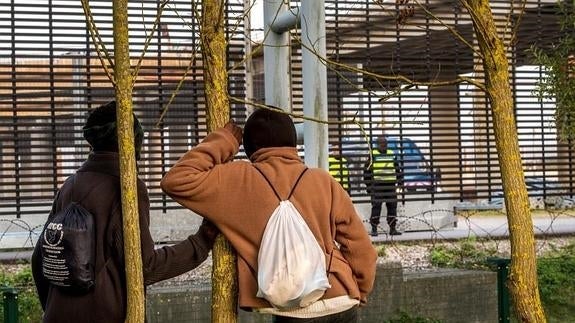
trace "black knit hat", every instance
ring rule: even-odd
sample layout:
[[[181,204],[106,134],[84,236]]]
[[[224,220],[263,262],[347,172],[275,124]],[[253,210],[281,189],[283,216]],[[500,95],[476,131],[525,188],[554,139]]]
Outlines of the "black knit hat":
[[[297,143],[297,136],[294,124],[290,116],[284,113],[278,112],[268,109],[258,109],[250,115],[245,125],[243,133],[243,143],[246,154],[249,158],[258,150],[262,148],[273,147],[296,147]]]
[[[118,152],[118,144],[116,120],[116,101],[111,101],[93,110],[89,115],[83,129],[83,135],[94,151],[107,151]],[[143,130],[139,121],[134,114],[134,130],[136,157],[139,160],[141,148],[143,141]]]

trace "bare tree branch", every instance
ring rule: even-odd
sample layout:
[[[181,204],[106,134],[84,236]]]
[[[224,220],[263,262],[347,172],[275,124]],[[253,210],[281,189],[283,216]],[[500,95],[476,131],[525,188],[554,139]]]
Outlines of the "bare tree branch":
[[[313,52],[317,55],[321,62],[325,64],[329,69],[331,64],[332,65],[348,71],[359,73],[376,79],[401,81],[411,85],[432,87],[441,86],[452,85],[466,82],[474,85],[484,91],[486,87],[481,82],[469,77],[460,76],[454,79],[445,81],[438,81],[428,82],[416,81],[402,75],[395,75],[393,76],[383,75],[358,68],[345,64],[328,59],[317,54],[313,49],[299,41],[301,46]]]
[[[133,78],[132,87],[136,83],[140,68],[149,45],[155,32],[158,28],[162,13],[169,0],[162,0],[158,8],[155,20],[150,33],[146,35],[145,44],[139,59],[132,73]]]
[[[178,93],[185,80],[187,75],[194,64],[195,60],[196,52],[194,49],[194,51],[187,67],[182,77],[179,81],[176,87],[172,93],[168,101],[164,107],[163,108],[160,116],[155,126],[157,128],[161,128],[161,122],[162,124],[164,118],[168,111],[169,107],[175,98],[175,97]]]
[[[82,7],[86,18],[87,24],[88,29],[94,45],[95,49],[104,71],[114,86],[116,86],[116,83],[113,74],[110,69],[110,68],[114,69],[114,63],[110,56],[105,44],[100,35],[98,29],[96,25],[89,5],[88,0],[81,0]]]
[[[155,126],[157,128],[161,128],[161,124],[167,113],[171,104],[175,98],[184,82],[189,72],[194,65],[199,48],[202,45],[199,42],[193,49],[188,65],[177,85],[166,104],[163,108],[160,116]],[[167,6],[173,10],[177,17],[181,19],[185,26],[189,27],[193,33],[194,31],[194,26],[187,22],[184,17],[183,18],[175,7],[173,8],[169,5]],[[195,15],[195,17],[199,17],[199,15],[195,2],[192,2],[192,11]]]
[[[456,30],[452,27],[448,25],[441,19],[434,14],[430,11],[422,4],[417,0],[413,0],[427,15],[431,17],[438,22],[443,26],[448,29],[450,33],[458,39],[475,53],[478,57],[483,58],[482,54],[471,44]]]
[[[510,42],[512,44],[514,43],[517,37],[518,28],[519,28],[522,19],[525,13],[525,11],[527,0],[522,0],[521,6],[521,10],[519,14],[511,35]],[[511,16],[513,11],[512,10],[509,14],[507,24],[505,31],[507,32],[509,25],[511,22]]]
[[[270,106],[245,99],[240,98],[232,96],[228,96],[230,101],[243,104],[250,105],[256,107],[280,112],[287,115],[300,119],[319,123],[324,124],[333,124],[337,125],[350,124],[355,124],[362,127],[361,122],[357,121],[355,116],[351,119],[349,118],[341,120],[328,120],[311,117],[305,115],[301,113],[288,112],[287,110],[278,111],[276,107]],[[401,121],[402,124],[408,123],[409,124],[420,124],[420,122],[409,122]],[[393,122],[389,122],[393,124],[401,122],[392,121]]]

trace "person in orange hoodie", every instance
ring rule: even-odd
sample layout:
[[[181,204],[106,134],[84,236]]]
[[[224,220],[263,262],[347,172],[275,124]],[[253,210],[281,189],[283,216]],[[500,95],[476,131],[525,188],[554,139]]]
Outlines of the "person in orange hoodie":
[[[248,119],[242,134],[242,129],[231,122],[210,134],[198,145],[183,155],[164,177],[161,183],[163,191],[183,206],[204,217],[216,225],[237,251],[239,294],[239,306],[245,310],[273,314],[275,322],[356,322],[358,318],[358,306],[365,305],[374,284],[377,254],[349,196],[339,183],[323,169],[309,168],[301,178],[290,200],[301,214],[326,256],[326,264],[330,286],[321,299],[306,307],[281,310],[275,308],[263,298],[256,297],[258,289],[257,276],[259,246],[269,218],[279,203],[278,197],[270,187],[270,183],[281,199],[287,198],[296,181],[307,167],[299,157],[296,147],[296,131],[292,120],[288,115],[274,109],[258,109]],[[245,151],[250,161],[231,161],[238,152],[242,139]]]

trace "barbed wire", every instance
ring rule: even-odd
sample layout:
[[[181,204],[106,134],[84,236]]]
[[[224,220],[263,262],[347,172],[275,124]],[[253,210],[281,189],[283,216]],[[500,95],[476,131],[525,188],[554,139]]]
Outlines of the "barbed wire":
[[[22,219],[17,218],[15,219],[0,219],[0,252],[2,252],[2,249],[8,249],[29,248],[34,246],[34,242],[37,236],[38,236],[43,225],[31,225],[26,221]],[[17,240],[21,240],[24,236],[24,240],[19,245],[5,246],[3,242],[14,236],[21,237]]]
[[[379,236],[374,239],[374,243],[384,249],[379,256],[387,261],[398,261],[404,270],[411,271],[435,267],[430,258],[433,251],[443,248],[447,248],[456,253],[462,252],[472,244],[478,253],[483,252],[487,256],[510,258],[509,231],[505,212],[500,210],[474,210],[462,212],[441,208],[426,210],[410,215],[404,215],[399,207],[397,219],[397,228],[404,233],[399,236],[389,235],[386,224],[379,224],[378,229]],[[548,252],[575,242],[575,211],[571,209],[559,209],[548,208],[540,210],[533,210],[532,216],[537,256],[543,256]],[[412,232],[413,227],[426,227]],[[383,216],[381,223],[386,222]],[[369,224],[368,219],[363,222]]]
[[[392,259],[401,262],[407,270],[414,255],[410,254],[418,245],[430,250],[440,245],[448,245],[452,248],[460,248],[462,241],[468,241],[472,240],[476,243],[495,250],[495,252],[508,256],[508,243],[506,243],[509,233],[505,213],[500,210],[474,210],[456,211],[452,209],[443,208],[429,209],[406,215],[405,206],[398,206],[397,227],[403,234],[399,236],[389,235],[384,214],[378,227],[379,236],[373,238],[374,245],[384,245],[387,250],[394,250],[395,255]],[[540,253],[554,246],[556,238],[575,236],[575,210],[546,208],[541,210],[533,210],[533,228],[537,241],[536,250]],[[18,251],[30,251],[42,230],[43,224],[35,224],[20,218],[5,218],[0,220],[0,253],[8,251],[16,258],[23,256]],[[172,243],[175,241],[156,241],[160,243]],[[369,225],[369,219],[363,219],[364,224]],[[421,267],[416,263],[414,267]]]

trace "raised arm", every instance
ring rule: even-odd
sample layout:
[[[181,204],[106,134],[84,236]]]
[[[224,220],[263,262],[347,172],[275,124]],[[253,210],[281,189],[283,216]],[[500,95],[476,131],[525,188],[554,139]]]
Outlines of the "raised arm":
[[[238,135],[236,126],[227,126],[210,134],[198,145],[183,155],[167,173],[161,181],[161,186],[164,192],[185,207],[201,215],[210,214],[210,210],[215,206],[220,199],[221,187],[226,179],[220,166],[232,160],[234,155],[238,152],[242,130]]]

